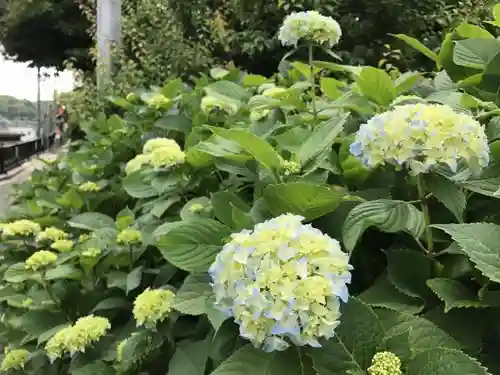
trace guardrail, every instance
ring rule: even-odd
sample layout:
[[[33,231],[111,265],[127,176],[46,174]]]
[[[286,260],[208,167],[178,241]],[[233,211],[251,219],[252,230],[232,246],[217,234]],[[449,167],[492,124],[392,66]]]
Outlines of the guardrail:
[[[44,143],[44,139],[40,138],[24,142],[19,142],[8,145],[0,145],[0,175],[5,174],[14,168],[19,166],[32,157],[53,147],[56,140],[56,134],[55,132],[48,136]]]

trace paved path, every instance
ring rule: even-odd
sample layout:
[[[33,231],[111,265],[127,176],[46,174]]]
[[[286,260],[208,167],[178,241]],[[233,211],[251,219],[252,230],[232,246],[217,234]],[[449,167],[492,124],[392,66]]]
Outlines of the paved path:
[[[31,174],[35,169],[42,169],[45,164],[37,158],[42,158],[48,160],[52,160],[56,158],[59,153],[66,149],[64,145],[63,147],[43,154],[38,157],[34,157],[30,160],[24,163],[18,170],[14,171],[15,174],[10,178],[0,181],[0,219],[5,213],[9,206],[9,195],[13,185],[21,183],[27,180]]]

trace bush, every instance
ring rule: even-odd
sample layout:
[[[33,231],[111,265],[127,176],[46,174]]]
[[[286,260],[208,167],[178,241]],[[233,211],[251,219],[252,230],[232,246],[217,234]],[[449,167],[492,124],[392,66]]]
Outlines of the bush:
[[[496,362],[498,290],[498,175],[493,136],[488,141],[479,120],[484,121],[484,104],[454,84],[443,93],[442,72],[432,81],[413,71],[393,76],[378,68],[316,61],[312,55],[307,63],[290,60],[288,68],[270,78],[233,69],[212,68],[210,76],[200,74],[189,83],[176,78],[159,87],[110,98],[123,115],[101,116],[81,128],[86,134],[78,149],[47,165],[18,189],[9,222],[2,225],[2,341],[7,347],[1,367],[28,374],[227,374],[296,373],[339,374],[482,375],[499,373]],[[460,103],[474,100],[481,104],[466,112]],[[328,76],[331,72],[345,77],[342,81]]]

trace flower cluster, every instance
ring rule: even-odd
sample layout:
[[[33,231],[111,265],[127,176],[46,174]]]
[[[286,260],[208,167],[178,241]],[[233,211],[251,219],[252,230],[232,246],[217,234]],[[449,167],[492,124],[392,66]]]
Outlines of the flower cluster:
[[[109,320],[103,317],[90,315],[85,317],[78,319],[74,325],[62,329],[55,334],[46,344],[45,349],[50,358],[53,359],[57,358],[68,352],[72,354],[79,352],[85,352],[86,347],[102,338],[111,327]]]
[[[37,241],[41,242],[46,241],[52,241],[54,242],[60,240],[64,240],[68,238],[68,234],[66,233],[62,230],[55,227],[47,227],[44,231],[40,232],[37,236]]]
[[[315,347],[320,347],[319,338],[331,338],[339,323],[340,313],[340,301],[347,301],[348,297],[347,283],[350,283],[352,266],[348,262],[348,255],[342,251],[339,242],[309,225],[302,224],[303,217],[290,214],[286,214],[256,225],[252,231],[246,230],[232,235],[232,240],[223,247],[209,271],[212,277],[217,309],[233,317],[240,327],[240,334],[265,351],[283,350],[290,346],[286,339],[300,346],[309,345]]]
[[[338,43],[342,34],[340,26],[333,18],[324,16],[316,11],[305,11],[303,12],[293,13],[286,17],[279,31],[278,38],[284,46],[297,46],[299,41],[302,39],[308,42],[313,42],[321,45],[324,44],[331,47]]]
[[[140,231],[132,228],[128,228],[123,230],[117,235],[116,243],[121,244],[128,245],[140,243],[142,242],[142,235]]]
[[[52,243],[51,248],[60,252],[69,252],[72,250],[73,246],[73,241],[65,239],[60,239],[62,240],[58,240]]]
[[[301,166],[299,163],[291,161],[284,161],[283,166],[284,175],[287,176],[298,173],[301,171]]]
[[[379,352],[374,355],[371,366],[369,367],[367,371],[369,375],[402,375],[401,364],[401,360],[394,354],[390,352]]]
[[[3,359],[0,366],[0,371],[5,372],[12,370],[21,370],[23,369],[31,354],[30,352],[24,349],[16,349],[10,350],[9,348],[5,348],[4,355]]]
[[[371,118],[367,123],[362,124],[356,135],[355,142],[350,145],[350,152],[361,160],[366,167],[373,168],[387,163],[400,167],[406,167],[414,174],[424,173],[440,165],[447,165],[452,171],[456,171],[459,160],[465,161],[473,172],[478,172],[489,163],[489,150],[487,138],[481,125],[469,115],[455,112],[451,107],[445,105],[417,103],[413,104],[398,106],[392,110]]]
[[[206,206],[200,203],[194,203],[196,204],[192,204],[189,208],[189,212],[194,213],[199,213],[203,211],[204,211],[205,207]]]
[[[152,98],[148,100],[148,103],[149,107],[154,109],[167,108],[171,105],[172,101],[172,100],[168,98],[161,94],[157,94],[152,97]]]
[[[38,234],[41,230],[40,225],[32,221],[28,220],[18,220],[11,223],[1,225],[0,230],[3,237],[29,236]]]
[[[200,106],[203,112],[207,115],[209,115],[213,113],[222,112],[230,116],[234,116],[238,111],[238,105],[234,102],[213,96],[205,96],[202,100]]]
[[[166,317],[171,310],[175,295],[173,292],[167,289],[152,289],[148,288],[134,300],[133,314],[138,326],[145,325],[154,325],[166,318]]]
[[[45,250],[41,250],[36,252],[32,255],[25,261],[25,265],[26,269],[30,269],[36,271],[46,267],[52,264],[57,260],[57,256],[55,253]]]
[[[126,174],[129,174],[139,170],[144,164],[151,165],[156,168],[169,167],[184,163],[185,159],[185,154],[174,140],[166,138],[158,138],[147,141],[143,148],[143,153],[138,155],[127,163],[125,170]]]
[[[101,190],[100,186],[96,183],[94,182],[88,181],[79,185],[78,189],[83,192],[97,192]]]

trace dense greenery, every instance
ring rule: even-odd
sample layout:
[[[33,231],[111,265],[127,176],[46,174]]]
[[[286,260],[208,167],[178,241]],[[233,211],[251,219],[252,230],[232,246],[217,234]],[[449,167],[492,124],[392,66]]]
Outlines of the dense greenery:
[[[309,45],[312,55],[305,64],[290,54],[283,69],[269,77],[247,73],[233,67],[217,67],[186,80],[178,78],[152,88],[109,98],[116,113],[96,115],[80,125],[86,136],[74,145],[75,149],[39,171],[17,189],[9,220],[1,226],[2,240],[0,342],[8,346],[2,362],[2,369],[23,374],[220,375],[289,374],[350,375],[500,375],[498,321],[500,269],[498,244],[500,239],[498,100],[500,42],[493,36],[500,19],[500,4],[494,8],[490,31],[465,22],[447,34],[437,53],[407,35],[396,36],[436,65],[435,73],[391,72],[369,66],[342,65],[320,59],[325,49]],[[332,338],[320,341],[323,347],[298,346],[270,354],[255,348],[241,334],[251,338],[249,327],[222,314],[214,303],[221,290],[211,285],[220,273],[216,262],[226,265],[228,281],[243,268],[242,286],[253,277],[243,252],[227,258],[220,257],[238,241],[249,258],[255,252],[291,250],[282,237],[289,238],[311,263],[306,272],[317,273],[324,266],[335,275],[343,265],[339,258],[328,259],[320,239],[299,241],[309,227],[264,227],[262,242],[251,242],[245,231],[285,213],[304,216],[304,221],[341,244],[353,267],[348,302],[341,302],[340,322]],[[378,116],[402,104],[420,103],[419,110],[436,133],[429,140],[453,139],[457,155],[435,143],[434,159],[445,162],[425,173],[411,173],[407,164],[394,168],[398,158],[385,155],[384,150],[402,151],[412,138],[400,132],[407,125],[403,118]],[[320,299],[324,286],[317,284],[294,296],[288,307],[303,306],[304,298],[316,299],[307,310],[309,320],[335,325],[337,320],[324,312],[332,307]],[[296,268],[303,258],[271,272],[262,261],[264,280],[257,293],[267,293],[291,276],[303,280]],[[441,129],[463,125],[463,134],[487,133],[491,161],[480,171],[486,160],[473,152],[482,146],[476,138],[455,142],[462,134]],[[368,145],[381,149],[363,164],[354,144],[382,119],[382,131],[361,151],[369,155]],[[258,306],[258,295],[238,288],[245,301],[233,309],[233,316],[250,301]],[[427,131],[417,119],[409,128],[411,136]],[[426,149],[409,142],[409,157]],[[415,159],[411,169],[422,166],[428,159]],[[387,156],[387,164],[375,166],[377,157]],[[261,321],[257,314],[249,320]]]

